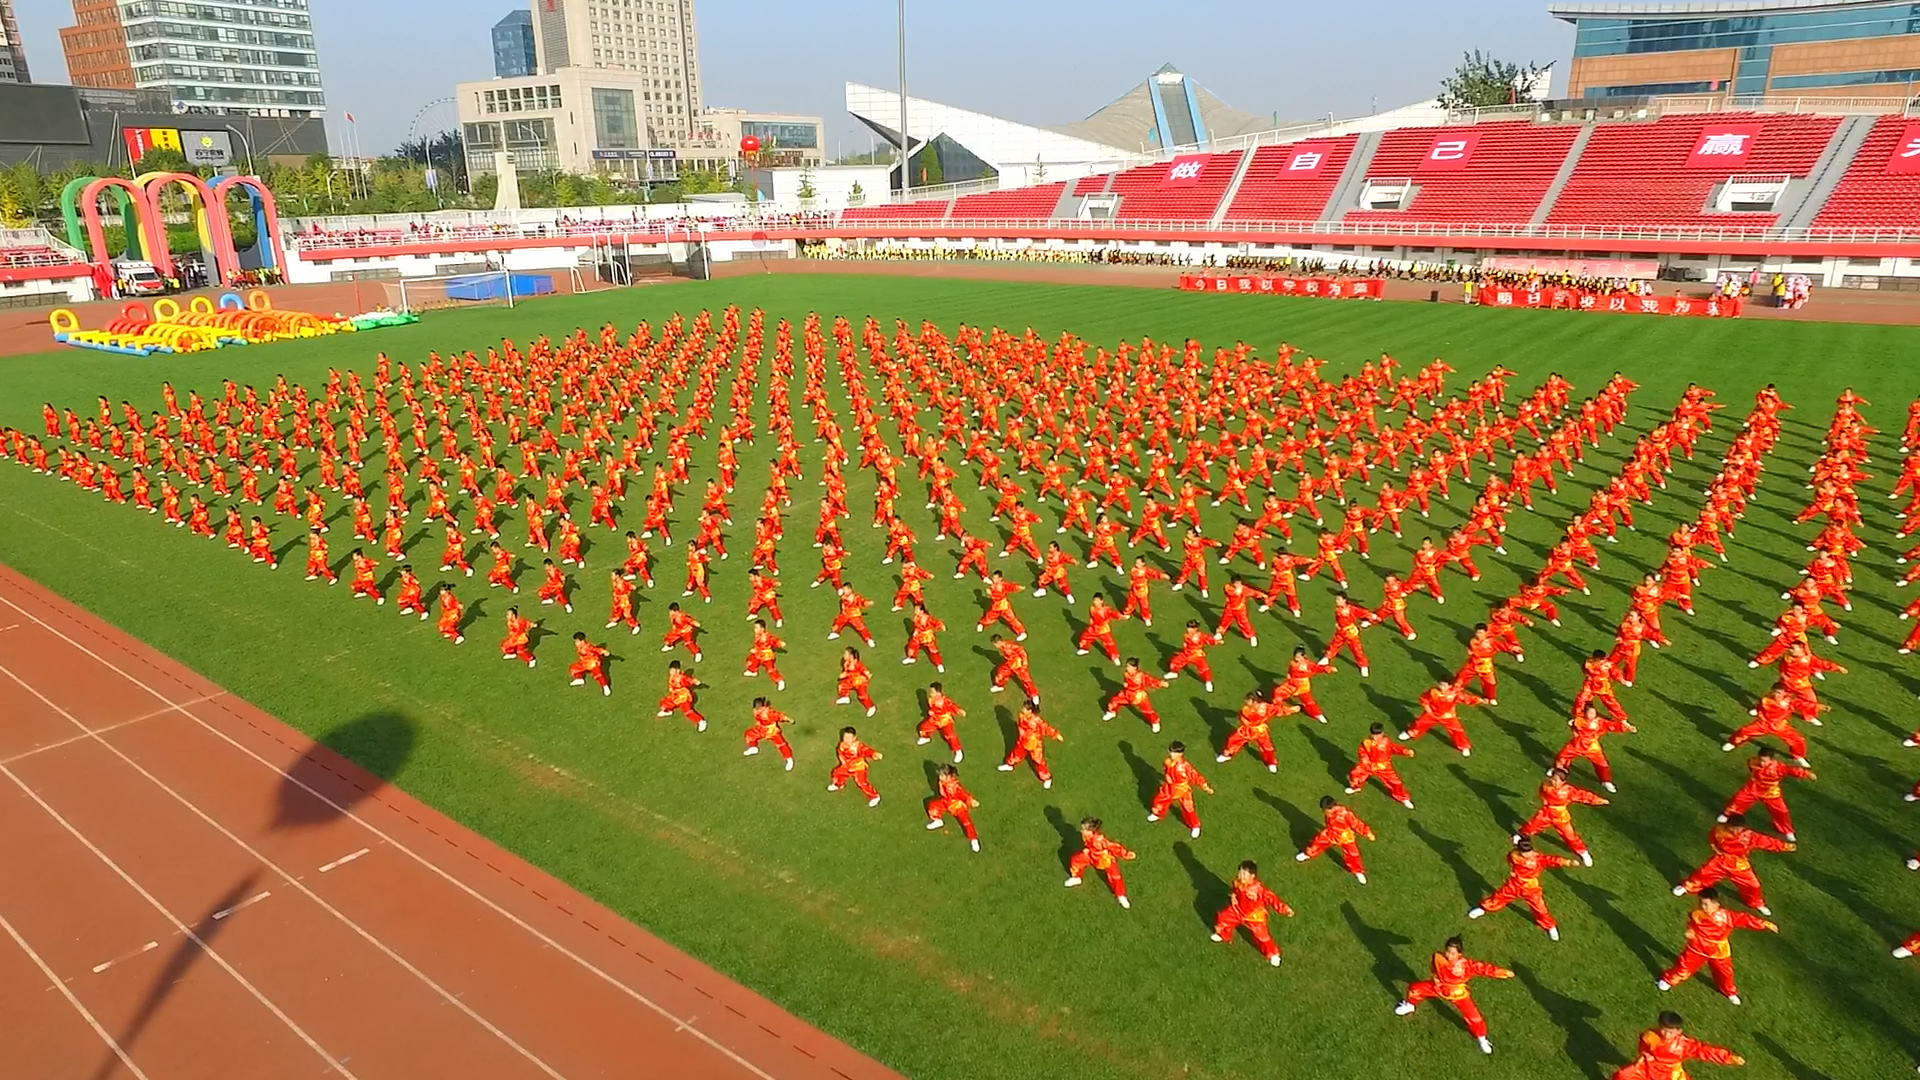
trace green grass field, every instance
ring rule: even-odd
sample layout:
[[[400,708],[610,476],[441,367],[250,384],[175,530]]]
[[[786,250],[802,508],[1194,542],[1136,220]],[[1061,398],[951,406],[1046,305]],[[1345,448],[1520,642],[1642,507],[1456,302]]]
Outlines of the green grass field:
[[[1371,631],[1372,678],[1347,666],[1315,687],[1332,725],[1279,723],[1280,772],[1210,761],[1245,691],[1270,688],[1296,642],[1321,647],[1330,623],[1325,579],[1303,588],[1307,617],[1256,616],[1262,643],[1215,649],[1216,693],[1185,677],[1156,696],[1168,726],[1155,737],[1134,717],[1099,723],[1113,670],[1071,650],[1081,609],[1020,598],[1047,717],[1066,732],[1052,789],[992,770],[1012,724],[1006,695],[990,696],[977,584],[951,581],[952,558],[911,482],[899,505],[921,534],[934,612],[946,619],[947,688],[971,713],[961,724],[986,852],[972,856],[956,829],[928,834],[920,806],[943,746],[915,747],[916,697],[932,670],[896,665],[905,618],[884,612],[895,581],[866,522],[873,476],[851,470],[850,578],[876,600],[875,719],[833,706],[832,597],[808,588],[817,457],[808,456],[782,549],[795,773],[769,755],[742,759],[737,734],[764,680],[743,680],[745,565],[718,561],[701,703],[713,730],[655,718],[664,605],[679,596],[680,548],[659,549],[659,587],[641,597],[642,636],[613,638],[613,698],[565,686],[566,635],[602,626],[614,546],[603,539],[569,616],[544,607],[547,663],[531,673],[494,655],[504,598],[467,585],[482,613],[459,651],[421,624],[240,557],[11,464],[0,468],[0,557],[824,1028],[917,1079],[1479,1076],[1533,1080],[1609,1074],[1661,1006],[1683,1011],[1694,1034],[1745,1053],[1750,1077],[1859,1078],[1908,1074],[1920,1045],[1920,966],[1886,954],[1920,923],[1920,879],[1901,865],[1920,843],[1920,808],[1900,801],[1920,769],[1920,751],[1902,749],[1920,682],[1893,649],[1901,635],[1889,491],[1920,331],[1840,325],[1645,319],[985,283],[807,276],[748,278],[430,316],[416,328],[150,361],[67,350],[0,363],[0,421],[37,431],[42,399],[92,415],[95,394],[157,408],[161,378],[212,396],[225,376],[267,387],[277,372],[317,390],[329,365],[370,372],[375,349],[404,361],[495,342],[739,305],[798,323],[808,311],[895,320],[1072,332],[1106,347],[1123,338],[1300,346],[1341,374],[1386,350],[1411,368],[1439,355],[1456,367],[1452,390],[1500,362],[1521,394],[1558,369],[1586,394],[1619,368],[1641,383],[1629,427],[1650,429],[1690,380],[1717,389],[1734,424],[1761,383],[1776,381],[1795,409],[1727,566],[1705,572],[1696,620],[1669,613],[1674,648],[1646,654],[1638,686],[1621,694],[1641,733],[1608,741],[1621,788],[1613,806],[1576,815],[1599,863],[1546,882],[1565,940],[1553,944],[1515,911],[1469,924],[1462,913],[1503,877],[1507,829],[1532,809],[1540,769],[1559,743],[1581,656],[1609,643],[1630,584],[1660,559],[1665,533],[1694,510],[1727,434],[1723,423],[1604,561],[1591,597],[1568,597],[1562,627],[1531,630],[1525,666],[1502,663],[1502,706],[1463,713],[1478,750],[1464,762],[1431,737],[1402,769],[1420,809],[1409,814],[1374,788],[1352,801],[1379,831],[1363,889],[1330,862],[1293,863],[1370,720],[1404,725],[1418,693],[1459,661],[1469,626],[1534,570],[1567,518],[1616,466],[1631,437],[1612,440],[1534,514],[1516,513],[1507,558],[1484,558],[1481,583],[1448,574],[1449,605],[1414,601],[1415,644]],[[1790,786],[1802,851],[1757,860],[1783,934],[1735,938],[1745,1006],[1732,1008],[1701,978],[1663,997],[1652,979],[1672,958],[1689,904],[1666,890],[1704,857],[1711,816],[1744,776],[1744,757],[1717,748],[1772,677],[1743,663],[1762,642],[1815,529],[1790,525],[1837,390],[1849,383],[1870,399],[1879,436],[1854,608],[1834,657],[1854,669],[1820,687],[1836,709],[1811,739],[1818,784]],[[1465,931],[1471,955],[1515,967],[1518,980],[1475,985],[1499,1052],[1487,1061],[1444,1007],[1396,1018],[1391,1006],[1446,936]],[[1300,914],[1275,924],[1287,963],[1273,971],[1248,944],[1207,941],[1235,863],[1247,857]],[[1184,738],[1220,793],[1202,800],[1205,836],[1143,820],[1166,739]],[[1074,821],[1089,813],[1141,854],[1127,869],[1134,909],[1120,911],[1100,883],[1060,888]],[[854,721],[880,750],[881,806],[824,789],[834,730]],[[1461,520],[1460,498],[1348,566],[1357,598],[1374,603],[1384,571],[1406,569],[1412,544]],[[1122,651],[1162,661],[1190,612],[1212,622],[1219,605],[1191,593],[1159,595],[1155,628],[1120,624]],[[771,440],[744,450],[729,547],[746,550]],[[705,443],[678,516],[687,533],[715,457]],[[986,531],[984,496],[976,493],[971,525]],[[1083,606],[1095,575],[1076,571]]]

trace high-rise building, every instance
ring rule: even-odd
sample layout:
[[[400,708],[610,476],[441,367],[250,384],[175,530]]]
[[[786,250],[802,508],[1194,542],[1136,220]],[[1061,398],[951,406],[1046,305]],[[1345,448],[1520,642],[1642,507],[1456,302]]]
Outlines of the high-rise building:
[[[493,26],[492,33],[495,76],[501,78],[518,77],[537,73],[538,67],[532,12],[527,9],[520,9],[510,13]]]
[[[29,83],[31,78],[19,29],[10,0],[0,0],[0,82]]]
[[[177,113],[218,113],[292,117],[322,117],[326,106],[307,0],[220,0],[208,3],[157,3],[150,0],[72,0],[77,24],[60,31],[72,83],[88,88],[164,90]]]
[[[693,0],[531,0],[540,73],[547,76],[567,66],[625,72],[643,77],[637,118],[645,129],[693,132],[703,109]]]

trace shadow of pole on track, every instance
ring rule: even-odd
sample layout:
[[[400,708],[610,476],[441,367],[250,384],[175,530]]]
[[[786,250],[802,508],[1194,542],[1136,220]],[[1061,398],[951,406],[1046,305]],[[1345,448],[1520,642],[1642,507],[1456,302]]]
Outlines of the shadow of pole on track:
[[[378,710],[356,717],[325,732],[292,761],[281,766],[284,773],[275,791],[276,811],[271,828],[275,830],[324,824],[340,817],[399,775],[411,758],[417,741],[417,726],[411,718],[393,710]],[[116,1036],[119,1047],[129,1052],[187,973],[233,916],[256,894],[267,869],[257,866],[208,905],[178,938],[126,1028]],[[103,1080],[119,1073],[123,1065],[117,1053],[109,1053],[93,1078]]]
[[[417,726],[413,718],[392,710],[374,710],[326,731],[295,760],[283,767],[286,774],[279,788],[274,828],[322,824],[334,819],[396,778],[410,760],[417,741]]]

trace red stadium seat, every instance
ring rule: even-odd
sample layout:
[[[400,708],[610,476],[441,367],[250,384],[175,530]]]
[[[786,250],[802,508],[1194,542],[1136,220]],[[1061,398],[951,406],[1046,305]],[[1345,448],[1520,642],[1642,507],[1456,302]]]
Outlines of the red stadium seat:
[[[1777,213],[1712,213],[1703,208],[1715,188],[1733,174],[1723,170],[1689,168],[1686,164],[1705,127],[1732,122],[1761,124],[1748,161],[1737,169],[1738,175],[1807,177],[1829,143],[1840,121],[1835,117],[1727,113],[1711,116],[1689,115],[1665,117],[1651,123],[1609,123],[1596,127],[1569,181],[1557,199],[1547,221],[1553,225],[1706,226],[1739,231],[1762,231],[1776,225]]]
[[[1273,221],[1308,222],[1319,219],[1351,156],[1358,136],[1350,135],[1323,142],[1314,139],[1326,157],[1311,179],[1284,179],[1284,172],[1301,147],[1301,143],[1259,147],[1223,220],[1228,222]]]
[[[1366,172],[1369,179],[1412,179],[1418,189],[1409,205],[1400,210],[1382,211],[1359,209],[1350,211],[1341,219],[1346,222],[1441,221],[1450,222],[1523,223],[1530,220],[1561,166],[1580,129],[1577,125],[1544,126],[1528,121],[1509,121],[1457,127],[1399,129],[1385,133]],[[1454,171],[1423,173],[1421,168],[1437,137],[1478,136],[1466,166]]]
[[[1228,153],[1195,155],[1202,160],[1200,175],[1192,184],[1164,185],[1172,162],[1160,162],[1127,170],[1113,176],[1110,192],[1122,197],[1114,219],[1140,221],[1205,221],[1211,218],[1230,184],[1242,151]]]
[[[849,223],[870,222],[920,221],[939,221],[945,217],[950,204],[948,200],[923,200],[918,202],[849,208],[843,212],[842,220]]]
[[[948,220],[988,220],[1021,221],[1050,219],[1066,188],[1067,184],[1063,181],[1032,187],[1007,189],[958,197]]]
[[[1909,121],[1905,116],[1891,115],[1880,118],[1858,150],[1849,169],[1829,197],[1811,226],[1816,229],[1920,229],[1920,173],[1888,174],[1885,167]]]

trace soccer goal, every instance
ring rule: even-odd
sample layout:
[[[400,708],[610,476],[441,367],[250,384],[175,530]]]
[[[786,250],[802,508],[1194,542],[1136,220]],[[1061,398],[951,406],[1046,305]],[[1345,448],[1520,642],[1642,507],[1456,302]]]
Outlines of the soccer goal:
[[[455,308],[490,306],[512,307],[531,296],[549,294],[554,290],[551,275],[485,271],[480,272],[421,278],[382,281],[387,308],[403,314]]]

